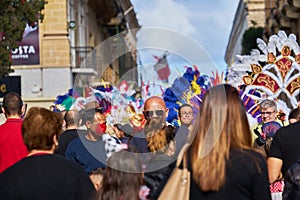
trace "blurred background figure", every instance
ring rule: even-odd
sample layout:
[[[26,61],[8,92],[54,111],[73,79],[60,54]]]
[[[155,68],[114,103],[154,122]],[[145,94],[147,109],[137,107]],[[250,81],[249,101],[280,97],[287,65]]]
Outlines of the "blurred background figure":
[[[300,184],[299,180],[300,172],[300,158],[296,163],[291,166],[288,170],[285,177],[284,178],[284,190],[282,194],[282,199],[285,200],[296,200],[300,199]]]
[[[300,122],[298,121],[287,126],[283,127],[278,130],[274,136],[272,141],[268,158],[267,162],[268,164],[269,180],[270,184],[274,184],[278,182],[282,182],[282,180],[286,175],[288,169],[295,163],[299,160],[300,156],[300,144],[299,146],[300,137],[299,133],[300,127]]]
[[[66,126],[65,115],[67,111],[68,110],[62,110],[58,112],[61,118],[62,122],[62,129],[63,131],[66,130]]]
[[[0,104],[0,125],[2,125],[6,120],[5,114],[2,112],[2,104]]]
[[[179,121],[180,119],[181,126],[187,126],[189,128],[191,125],[193,121],[194,117],[193,107],[189,104],[184,104],[182,105],[181,105],[178,111]]]
[[[194,128],[192,133],[195,138],[192,142],[189,153],[190,158],[189,161],[192,177],[190,193],[190,199],[229,199],[227,200],[236,199],[246,200],[257,199],[271,199],[268,180],[268,174],[265,160],[262,155],[251,148],[251,135],[248,121],[244,107],[236,89],[227,84],[223,84],[210,88],[207,92],[201,105],[200,111],[195,122],[198,126]]]
[[[300,120],[300,110],[298,106],[297,108],[293,109],[289,114],[288,119],[290,124],[294,123]]]
[[[54,150],[57,146],[57,138],[62,129],[62,120],[58,114],[44,108],[32,107],[28,112],[22,126],[22,132],[25,144],[29,152],[28,156],[9,168],[0,175],[0,200],[24,199],[33,200],[44,199],[55,200],[76,199],[91,199],[95,192],[93,185],[83,168],[79,165],[60,156],[53,155]]]
[[[119,124],[115,124],[114,127],[116,137],[120,140],[120,142],[124,144],[128,144],[128,142],[131,137],[133,133],[133,127],[128,124],[123,124],[125,125]]]
[[[23,122],[22,117],[25,113],[25,107],[21,98],[19,94],[11,92],[4,96],[2,108],[2,111],[6,117],[6,121],[0,127],[0,173],[20,160],[25,157],[28,153],[22,137],[21,128]]]
[[[82,120],[80,119],[80,115],[78,111],[76,110],[67,110],[64,116],[65,128],[65,129],[62,134],[59,135],[58,141],[59,143],[58,147],[55,152],[56,153],[64,156],[65,154],[65,152],[69,144],[73,139],[77,138],[82,135],[86,134],[86,131],[77,129],[80,125]]]
[[[92,107],[94,108],[87,108],[87,109],[83,117],[83,120],[87,128],[87,134],[81,136],[72,140],[69,144],[66,150],[65,155],[67,158],[78,163],[83,166],[87,173],[91,173],[94,170],[101,168],[105,168],[107,156],[105,148],[105,143],[103,139],[103,135],[105,134],[106,128],[106,117],[104,113],[102,108],[98,108]]]
[[[146,194],[140,190],[143,186],[142,169],[142,163],[138,155],[134,153],[122,150],[115,153],[109,158],[107,162],[107,166],[104,172],[102,182],[102,186],[98,193],[98,200],[109,200],[114,199],[135,200],[146,199],[139,194]]]
[[[95,170],[90,173],[89,176],[93,184],[96,191],[99,191],[102,186],[103,175],[104,173],[104,169],[99,168]]]

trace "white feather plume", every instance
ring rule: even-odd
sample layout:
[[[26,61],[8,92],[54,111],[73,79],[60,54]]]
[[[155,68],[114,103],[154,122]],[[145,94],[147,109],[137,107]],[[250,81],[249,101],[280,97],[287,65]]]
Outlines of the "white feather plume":
[[[268,49],[266,44],[262,39],[258,38],[256,39],[258,40],[256,40],[258,48],[266,55],[268,54]]]

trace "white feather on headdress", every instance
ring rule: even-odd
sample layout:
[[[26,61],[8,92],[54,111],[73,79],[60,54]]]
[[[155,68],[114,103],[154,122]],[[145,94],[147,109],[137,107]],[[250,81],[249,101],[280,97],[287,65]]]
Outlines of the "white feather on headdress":
[[[262,39],[258,38],[256,39],[258,40],[256,40],[258,48],[266,55],[268,55],[268,49],[267,45]]]

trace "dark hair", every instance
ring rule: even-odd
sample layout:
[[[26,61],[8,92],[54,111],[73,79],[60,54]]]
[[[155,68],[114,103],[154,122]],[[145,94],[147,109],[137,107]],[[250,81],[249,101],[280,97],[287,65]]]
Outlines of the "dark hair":
[[[23,122],[22,127],[22,131],[24,142],[28,150],[30,151],[34,149],[39,150],[50,150],[53,146],[53,142],[54,144],[53,138],[55,135],[58,136],[62,130],[62,121],[58,113],[53,112],[47,109],[38,107],[33,107],[29,109],[29,110]]]
[[[166,139],[168,144],[173,140],[174,140],[176,132],[175,133],[175,128],[173,126],[169,125],[165,127],[165,131]]]
[[[89,173],[89,175],[103,175],[104,174],[104,170],[106,170],[102,168],[98,168],[94,170]]]
[[[132,126],[131,126],[128,124],[123,124],[125,125],[120,124],[116,124],[114,125],[119,131],[123,131],[125,136],[128,137],[132,136],[133,129]]]
[[[76,110],[69,110],[65,113],[64,118],[64,119],[66,123],[66,127],[73,125],[78,125],[78,124],[80,120],[80,115],[78,111]]]
[[[98,112],[102,114],[103,114],[103,110],[101,109],[89,109],[87,110],[82,113],[83,117],[81,118],[83,118],[83,122],[82,123],[84,124],[88,121],[92,122],[94,119],[95,113],[99,113]]]
[[[102,186],[98,194],[98,199],[101,200],[119,199],[130,200],[139,200],[139,191],[143,181],[141,173],[136,173],[142,171],[142,164],[141,160],[138,156],[138,154],[132,153],[122,150],[115,153],[108,159],[107,166],[104,172],[102,182]]]
[[[186,104],[181,105],[178,111],[179,118],[181,116],[180,112],[181,114],[181,109],[184,107],[190,107],[193,111],[193,107],[189,104],[185,103]]]
[[[289,114],[288,119],[288,120],[292,119],[296,119],[298,122],[300,119],[300,109],[298,108],[293,109]]]
[[[14,92],[9,92],[9,93],[5,95],[3,101],[3,105],[2,105],[5,111],[5,113],[7,116],[19,114],[17,115],[21,116],[22,112],[22,110],[23,102],[20,95]]]

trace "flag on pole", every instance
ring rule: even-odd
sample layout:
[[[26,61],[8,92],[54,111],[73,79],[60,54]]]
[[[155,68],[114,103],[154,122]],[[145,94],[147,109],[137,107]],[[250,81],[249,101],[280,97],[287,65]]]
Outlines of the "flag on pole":
[[[168,65],[167,56],[168,55],[164,54],[163,57],[160,58],[156,56],[153,56],[157,59],[157,63],[154,66],[154,68],[158,75],[160,80],[167,82],[168,82],[168,78],[170,74],[170,69]]]

